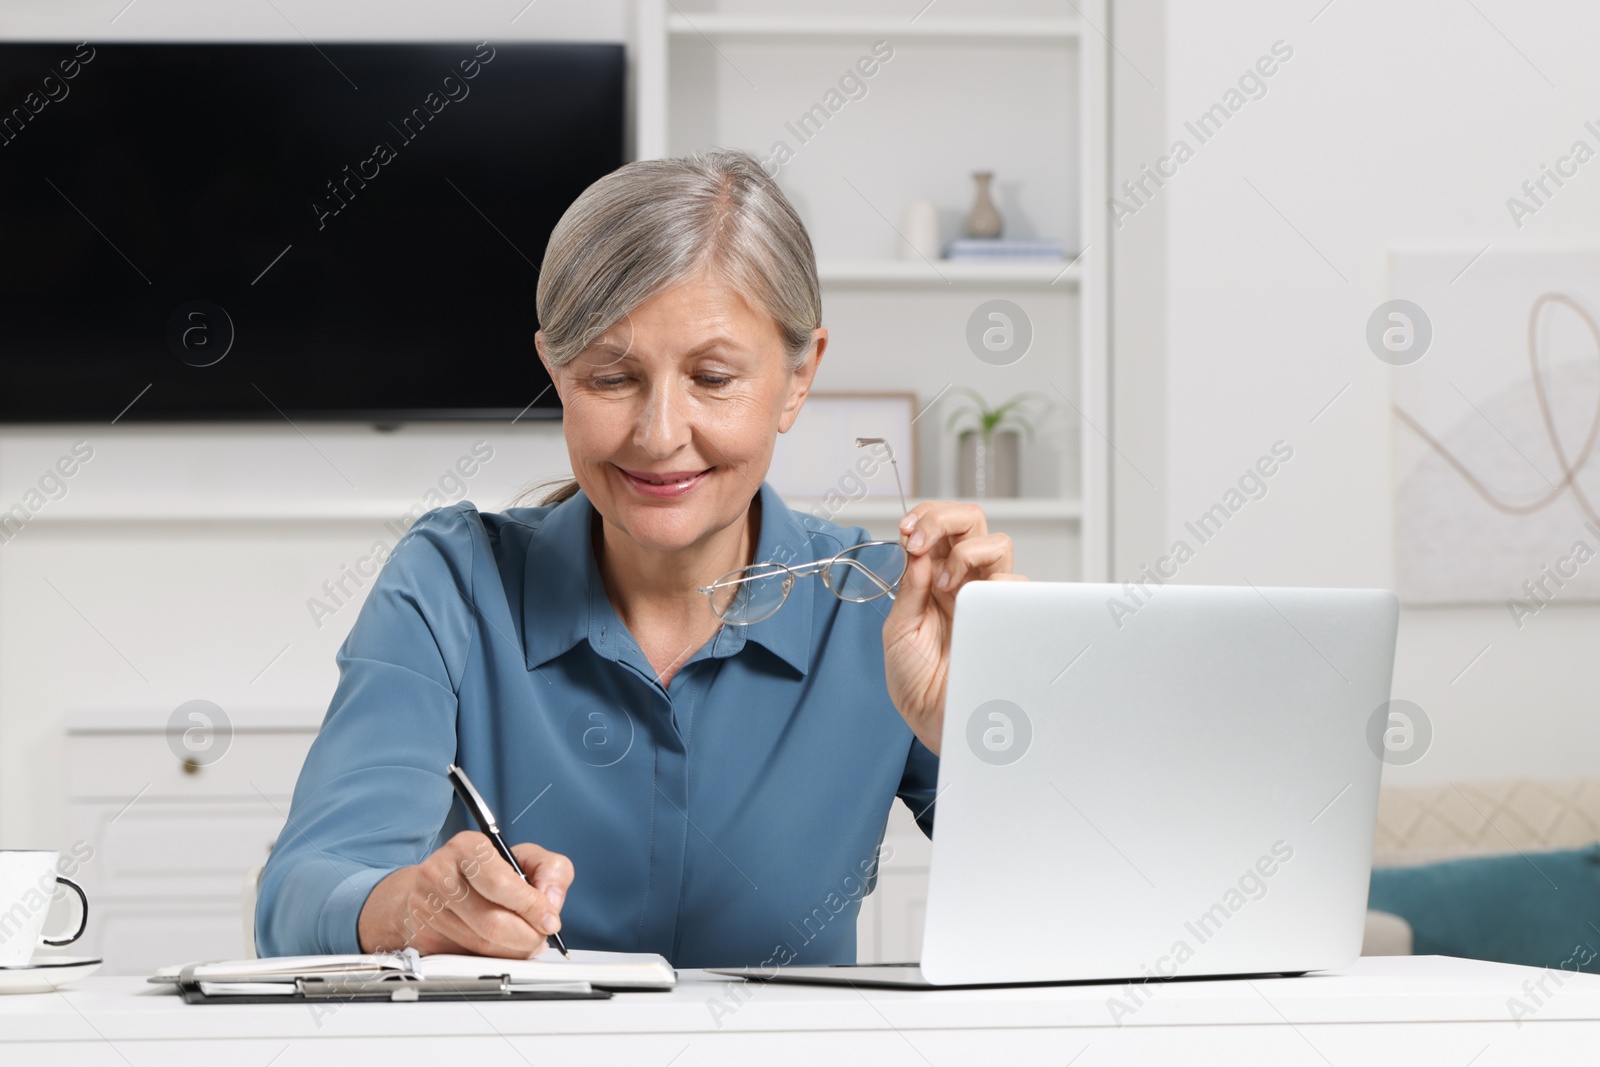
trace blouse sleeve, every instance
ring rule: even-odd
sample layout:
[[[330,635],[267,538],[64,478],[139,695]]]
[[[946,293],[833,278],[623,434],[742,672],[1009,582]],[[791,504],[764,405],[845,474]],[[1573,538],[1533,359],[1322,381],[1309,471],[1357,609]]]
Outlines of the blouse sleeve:
[[[262,956],[358,952],[357,919],[372,888],[395,869],[422,861],[434,848],[453,796],[443,769],[455,758],[457,695],[475,634],[473,573],[475,509],[465,503],[423,514],[402,537],[372,587],[336,657],[340,677],[320,732],[312,745],[296,785],[286,823],[261,876],[255,917],[258,951]]]
[[[918,740],[913,739],[897,795],[912,812],[919,826],[930,839],[933,835],[934,807],[937,786],[939,758]]]

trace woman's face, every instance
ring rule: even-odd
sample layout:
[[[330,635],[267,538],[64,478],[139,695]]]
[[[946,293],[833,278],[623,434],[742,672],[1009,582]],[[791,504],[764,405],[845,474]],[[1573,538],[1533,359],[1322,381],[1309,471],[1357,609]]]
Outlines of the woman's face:
[[[593,345],[551,374],[564,409],[564,430],[575,478],[602,516],[644,546],[665,552],[697,546],[743,516],[768,470],[777,433],[788,431],[804,401],[828,337],[825,329],[817,328],[812,350],[794,374],[787,371],[782,341],[775,321],[708,273],[657,295],[599,337]],[[542,331],[535,340],[544,360]]]

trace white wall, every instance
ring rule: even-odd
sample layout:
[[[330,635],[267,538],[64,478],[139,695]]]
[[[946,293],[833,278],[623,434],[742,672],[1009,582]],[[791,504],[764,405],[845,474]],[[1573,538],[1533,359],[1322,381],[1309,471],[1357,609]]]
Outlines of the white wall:
[[[1159,72],[1168,142],[1186,134],[1181,123],[1207,109],[1278,39],[1293,47],[1293,58],[1158,193],[1167,233],[1165,526],[1170,540],[1280,438],[1294,446],[1294,458],[1271,480],[1269,496],[1244,508],[1181,572],[1192,582],[1393,586],[1393,521],[1388,370],[1363,343],[1364,323],[1386,293],[1385,252],[1395,246],[1460,248],[1463,267],[1475,252],[1600,245],[1600,170],[1586,169],[1519,231],[1504,202],[1600,115],[1600,73],[1590,51],[1600,36],[1600,7],[1582,2],[1314,0],[1167,4],[1165,68]],[[1496,775],[1593,773],[1600,723],[1593,710],[1600,683],[1600,606],[1552,606],[1518,632],[1504,606],[1407,610],[1402,619],[1394,693],[1424,707],[1437,733],[1421,762],[1387,772],[1390,781],[1411,783]],[[1143,211],[1125,221],[1125,233],[1152,221]]]
[[[1132,576],[1149,560],[1158,559],[1170,544],[1165,527],[1167,404],[1165,388],[1166,290],[1166,200],[1157,198],[1139,212],[1136,222],[1113,229],[1110,256],[1112,302],[1110,327],[1111,367],[1111,438],[1117,443],[1109,472],[1112,515],[1111,573],[1118,582]],[[1111,111],[1108,186],[1162,155],[1170,144],[1165,123],[1165,0],[1115,0],[1109,36],[1115,44],[1109,64]]]

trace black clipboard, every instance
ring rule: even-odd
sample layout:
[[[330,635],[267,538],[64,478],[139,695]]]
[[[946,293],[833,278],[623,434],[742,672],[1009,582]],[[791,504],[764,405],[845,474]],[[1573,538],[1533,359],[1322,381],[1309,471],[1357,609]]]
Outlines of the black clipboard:
[[[187,1004],[281,1004],[370,1002],[374,1003],[467,1000],[480,1001],[575,1000],[611,999],[612,991],[592,988],[586,991],[540,988],[536,986],[512,986],[508,975],[488,976],[472,979],[422,979],[396,974],[381,979],[349,976],[299,977],[294,981],[295,991],[290,994],[207,994],[201,990],[199,981],[192,976],[192,966],[184,969],[177,982],[178,992]]]

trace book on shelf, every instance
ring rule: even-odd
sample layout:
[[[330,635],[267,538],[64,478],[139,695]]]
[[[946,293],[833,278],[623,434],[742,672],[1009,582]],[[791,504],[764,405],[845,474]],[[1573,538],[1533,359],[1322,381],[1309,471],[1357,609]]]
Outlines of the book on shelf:
[[[1002,259],[1057,260],[1065,258],[1063,243],[1057,238],[959,238],[950,242],[946,249],[946,258],[953,260],[993,260]]]

